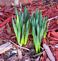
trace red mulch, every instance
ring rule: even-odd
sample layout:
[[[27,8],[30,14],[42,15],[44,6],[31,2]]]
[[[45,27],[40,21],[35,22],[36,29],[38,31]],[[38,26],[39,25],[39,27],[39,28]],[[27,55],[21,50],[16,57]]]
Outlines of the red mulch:
[[[5,39],[6,39],[10,40],[8,39],[15,40],[15,38],[12,39],[12,38],[14,35],[13,30],[11,24],[11,20],[12,16],[16,16],[14,14],[14,7],[12,6],[0,6],[0,29],[1,27],[0,32],[0,38]],[[42,3],[36,2],[37,3],[34,2],[30,4],[26,4],[27,7],[30,13],[36,10],[37,7],[38,9],[42,10],[43,14],[43,16],[48,16],[48,18],[52,18],[53,17],[58,16],[58,4],[56,3],[53,5],[43,5]],[[58,61],[58,48],[56,48],[54,47],[57,43],[58,45],[58,30],[57,32],[58,28],[58,18],[56,22],[55,18],[54,21],[51,21],[49,28],[50,31],[48,32],[47,37],[49,41],[48,41],[50,45],[54,46],[52,47],[51,46],[54,56],[56,57],[56,61]],[[7,28],[11,28],[10,29],[10,34],[7,29]],[[9,26],[9,27],[7,25],[8,22]],[[18,8],[18,10],[19,10],[19,9]],[[2,29],[2,30],[1,31],[1,29]],[[54,29],[54,30],[53,31],[53,29]],[[11,32],[11,30],[12,30],[12,31]]]

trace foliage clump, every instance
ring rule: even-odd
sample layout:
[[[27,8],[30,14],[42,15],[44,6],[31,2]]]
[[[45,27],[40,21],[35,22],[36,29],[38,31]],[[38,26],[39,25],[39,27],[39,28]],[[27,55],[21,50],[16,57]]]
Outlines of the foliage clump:
[[[27,44],[30,27],[32,30],[32,32],[31,33],[33,37],[33,40],[35,48],[36,53],[39,53],[41,50],[41,44],[42,38],[46,38],[47,28],[47,17],[44,17],[43,19],[42,12],[37,10],[36,11],[35,13],[32,13],[31,17],[26,7],[24,8],[24,12],[20,11],[19,15],[18,12],[16,8],[15,7],[16,19],[12,19],[12,22],[14,30],[17,40],[18,44],[22,46]],[[30,26],[31,23],[31,28]]]

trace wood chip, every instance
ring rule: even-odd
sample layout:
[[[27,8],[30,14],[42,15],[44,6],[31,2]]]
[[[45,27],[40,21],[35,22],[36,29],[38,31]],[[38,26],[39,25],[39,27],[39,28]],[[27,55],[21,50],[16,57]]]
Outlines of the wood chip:
[[[48,57],[51,61],[55,61],[55,56],[54,58],[53,54],[50,49],[48,45],[44,44],[43,43],[43,48],[44,48],[48,56]]]
[[[0,46],[0,54],[6,53],[5,52],[10,50],[12,48],[12,44],[9,42],[6,43]]]

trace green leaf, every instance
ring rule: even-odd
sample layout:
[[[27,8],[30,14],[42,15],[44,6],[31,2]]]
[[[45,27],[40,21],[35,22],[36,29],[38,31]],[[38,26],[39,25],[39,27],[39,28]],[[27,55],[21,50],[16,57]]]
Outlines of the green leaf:
[[[17,28],[13,18],[12,17],[12,22],[14,31],[16,35],[17,38]]]
[[[24,45],[25,39],[25,34],[24,36],[25,30],[25,25],[23,25],[22,32],[21,44],[22,45]]]
[[[39,11],[39,24],[41,28],[42,26],[42,13],[43,12]]]
[[[37,25],[39,21],[39,13],[37,9],[35,15],[36,25]]]
[[[30,27],[29,26],[29,19],[26,24],[26,28],[25,39],[25,46],[27,43],[29,32]]]
[[[25,6],[23,16],[24,20],[25,24],[29,18],[29,14],[27,8]]]

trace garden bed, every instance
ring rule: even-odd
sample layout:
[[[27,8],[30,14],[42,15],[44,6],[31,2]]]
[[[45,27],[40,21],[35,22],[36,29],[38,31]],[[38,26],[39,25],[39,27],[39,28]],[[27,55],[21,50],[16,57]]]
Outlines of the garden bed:
[[[0,45],[6,46],[4,44],[8,42],[12,45],[12,49],[11,47],[9,51],[9,48],[8,50],[4,49],[7,51],[4,51],[4,52],[0,54],[0,61],[50,61],[50,59],[47,54],[45,50],[43,48],[43,52],[39,53],[41,54],[35,54],[34,56],[34,50],[32,49],[31,48],[29,52],[29,49],[28,51],[29,47],[33,47],[32,43],[31,39],[32,41],[32,37],[30,34],[29,39],[29,41],[27,46],[25,47],[21,47],[18,45],[17,44],[17,43],[14,32],[13,31],[12,22],[11,24],[12,20],[12,16],[15,17],[14,6],[10,5],[12,6],[6,6],[2,5],[4,6],[0,6]],[[53,5],[50,4],[46,5],[41,4],[43,3],[37,2],[33,2],[30,4],[24,4],[22,8],[22,12],[24,8],[24,6],[28,6],[27,7],[31,15],[32,12],[35,12],[36,8],[40,9],[42,11],[43,15],[44,16],[48,16],[49,21],[48,19],[49,22],[50,20],[49,24],[49,28],[48,29],[46,41],[44,39],[42,42],[42,47],[44,43],[48,45],[55,59],[55,61],[58,61],[58,57],[57,59],[58,55],[58,36],[57,38],[58,34],[57,36],[58,32],[58,26],[57,28],[58,24],[58,4],[57,3],[53,3]],[[20,12],[20,9],[19,8],[21,7],[17,6],[17,7]],[[13,53],[14,51],[14,55]],[[22,55],[23,53],[23,57]]]

